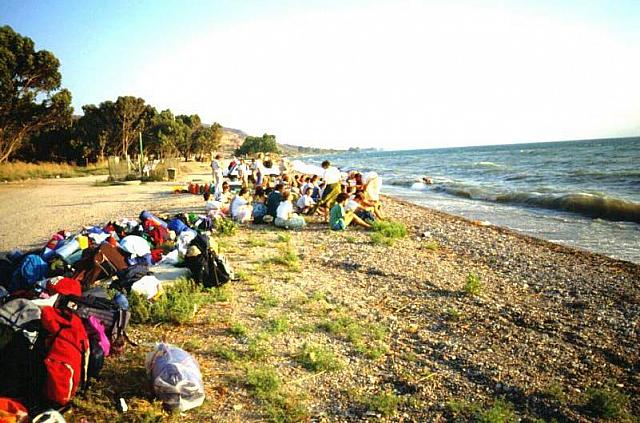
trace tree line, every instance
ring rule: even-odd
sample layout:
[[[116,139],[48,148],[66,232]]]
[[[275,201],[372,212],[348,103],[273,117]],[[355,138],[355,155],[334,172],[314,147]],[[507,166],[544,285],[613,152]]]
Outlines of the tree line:
[[[223,132],[222,126],[216,122],[210,126],[202,123],[198,115],[175,115],[169,110],[158,111],[141,98],[130,96],[120,96],[114,101],[104,101],[98,105],[90,104],[82,107],[83,113],[81,117],[73,116],[70,91],[61,87],[60,63],[53,53],[45,50],[36,51],[32,40],[17,33],[9,26],[1,26],[0,31],[0,163],[15,159],[30,161],[40,161],[93,162],[101,160],[110,154],[122,156],[139,154],[139,137],[142,133],[144,154],[159,158],[168,157],[188,157],[202,155],[219,148]]]

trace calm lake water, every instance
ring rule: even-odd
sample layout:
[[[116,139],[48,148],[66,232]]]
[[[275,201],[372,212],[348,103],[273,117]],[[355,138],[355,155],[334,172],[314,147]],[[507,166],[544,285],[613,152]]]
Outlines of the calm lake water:
[[[374,170],[382,176],[384,193],[449,213],[510,228],[523,233],[555,242],[604,254],[613,257],[640,263],[640,138],[632,138],[420,150],[354,152],[308,158],[310,162],[317,163],[326,158],[344,171],[355,168],[363,171]],[[420,182],[423,176],[429,176],[433,182],[431,186]]]

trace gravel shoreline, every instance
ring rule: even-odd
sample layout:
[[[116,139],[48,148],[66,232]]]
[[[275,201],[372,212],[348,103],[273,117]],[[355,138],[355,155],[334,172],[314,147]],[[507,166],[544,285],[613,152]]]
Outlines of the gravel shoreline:
[[[216,322],[201,319],[194,326],[218,334],[204,342],[224,343],[241,350],[247,346],[224,333],[233,320],[258,329],[265,319],[254,316],[265,290],[276,299],[292,321],[313,325],[344,312],[360,322],[377,322],[387,327],[387,353],[374,359],[365,358],[343,337],[321,331],[273,338],[270,342],[274,353],[265,359],[306,394],[305,406],[312,420],[333,421],[374,420],[381,417],[354,399],[380,392],[392,392],[403,399],[391,420],[418,421],[453,420],[457,416],[451,402],[491,404],[498,398],[508,401],[523,420],[597,421],[584,406],[586,390],[596,387],[613,387],[629,397],[628,411],[640,416],[640,356],[638,347],[640,308],[640,266],[521,235],[507,229],[480,224],[391,198],[385,198],[385,213],[408,226],[409,235],[389,246],[371,244],[368,233],[357,229],[335,234],[316,221],[302,231],[288,233],[301,261],[301,269],[295,272],[263,266],[256,257],[272,254],[275,245],[254,246],[251,240],[260,237],[273,241],[284,231],[262,227],[243,226],[237,235],[225,242],[227,255],[238,270],[260,278],[260,289],[239,281],[232,286],[234,298],[231,304],[211,305],[205,313],[228,316]],[[39,246],[54,232],[126,216],[135,217],[144,209],[169,213],[200,209],[201,197],[170,194],[172,183],[100,187],[90,178],[9,184],[0,187],[0,251]],[[207,354],[204,347],[192,348],[204,370],[210,407],[185,419],[261,420],[244,384],[220,376],[220,372],[240,372],[236,365]],[[342,370],[303,378],[291,358],[307,339],[330,346],[347,364]],[[468,295],[463,290],[470,273],[477,275],[482,285],[478,295]],[[317,293],[324,294],[322,313],[306,310],[318,302],[299,302],[299,296],[309,299]],[[181,342],[186,335],[179,328],[162,331],[173,342]],[[148,342],[156,341],[154,331],[140,327],[137,334]]]

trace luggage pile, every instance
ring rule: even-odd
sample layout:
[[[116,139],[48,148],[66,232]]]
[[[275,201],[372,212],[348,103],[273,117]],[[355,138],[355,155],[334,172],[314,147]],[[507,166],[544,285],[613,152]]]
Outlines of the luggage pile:
[[[122,353],[128,344],[135,345],[126,332],[131,315],[127,296],[134,290],[151,300],[162,291],[161,280],[153,273],[157,269],[185,266],[193,280],[207,287],[219,286],[234,278],[233,271],[208,232],[212,225],[204,216],[182,214],[164,220],[144,210],[137,219],[124,219],[104,225],[86,227],[77,234],[61,231],[53,235],[48,243],[42,248],[24,253],[15,250],[0,259],[0,421],[4,421],[3,413],[11,413],[20,422],[26,412],[30,416],[66,406],[78,391],[86,388],[90,379],[98,376],[106,358]],[[107,287],[117,290],[110,296]],[[188,408],[180,402],[180,409]]]

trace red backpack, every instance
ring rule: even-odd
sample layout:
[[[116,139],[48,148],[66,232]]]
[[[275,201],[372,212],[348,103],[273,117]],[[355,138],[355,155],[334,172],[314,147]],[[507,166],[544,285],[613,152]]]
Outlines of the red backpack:
[[[48,306],[42,308],[41,320],[43,327],[49,334],[47,342],[50,346],[44,361],[47,369],[47,378],[45,384],[45,394],[48,399],[60,405],[65,405],[72,399],[79,387],[85,385],[89,354],[89,342],[81,319],[74,314],[66,312]]]
[[[164,226],[158,225],[154,222],[150,220],[146,220],[143,224],[145,233],[151,238],[153,245],[157,247],[163,244],[170,239],[169,232]]]

